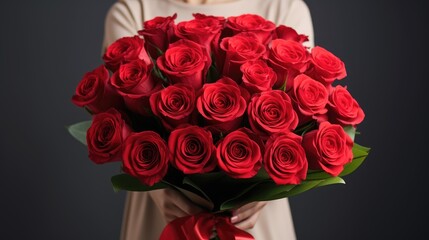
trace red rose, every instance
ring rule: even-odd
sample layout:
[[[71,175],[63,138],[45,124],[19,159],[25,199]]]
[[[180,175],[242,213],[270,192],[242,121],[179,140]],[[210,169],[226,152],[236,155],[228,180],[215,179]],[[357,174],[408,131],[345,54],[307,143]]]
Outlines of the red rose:
[[[166,175],[168,168],[168,163],[171,158],[166,142],[159,136],[159,134],[152,131],[145,131],[137,133],[133,133],[125,140],[123,151],[123,170],[127,173],[139,179],[145,185],[151,186],[158,182]]]
[[[183,39],[187,39],[195,42],[205,47],[209,54],[211,53],[211,48],[218,44],[219,38],[225,21],[218,17],[211,16],[207,16],[200,14],[194,14],[195,19],[188,21],[184,21],[179,23],[176,28],[175,31],[176,36]]]
[[[357,101],[352,97],[348,90],[344,87],[337,85],[330,94],[328,106],[329,110],[328,115],[329,115],[329,119],[331,123],[337,123],[343,126],[350,125],[354,126],[362,122],[365,116],[365,115],[362,109],[359,105]]]
[[[344,170],[344,165],[351,162],[353,157],[352,151],[353,143],[352,139],[348,136],[340,125],[330,123],[326,121],[319,124],[319,129],[308,132],[303,137],[303,146],[306,151],[308,161],[310,169],[321,169],[333,176],[337,176]]]
[[[329,86],[336,79],[340,80],[346,77],[347,75],[344,63],[343,61],[325,49],[321,47],[315,46],[311,51],[311,60],[313,68],[309,75],[315,79],[322,82],[325,86]]]
[[[176,83],[182,83],[190,85],[195,89],[200,89],[205,82],[208,70],[211,64],[211,59],[206,50],[200,45],[187,39],[182,39],[170,45],[165,54],[157,59],[157,64],[159,68],[173,84]]]
[[[200,92],[196,105],[198,112],[202,115],[206,122],[213,130],[216,129],[221,132],[229,132],[236,129],[240,126],[243,115],[246,109],[247,104],[246,100],[248,94],[245,90],[240,88],[234,81],[228,78],[223,78],[212,84],[205,84]]]
[[[276,29],[274,39],[278,39],[291,40],[301,43],[307,42],[309,40],[307,35],[299,34],[293,28],[285,26],[286,25],[279,25]]]
[[[153,66],[152,64],[148,65],[142,60],[137,59],[132,61],[128,63],[123,64],[119,67],[118,71],[115,72],[110,80],[111,84],[123,98],[127,107],[132,111],[139,114],[144,115],[148,115],[149,103],[149,98],[152,93],[158,90],[162,89],[162,86],[155,81],[151,76],[151,73]]]
[[[243,84],[248,91],[252,93],[257,93],[265,91],[271,90],[273,86],[277,79],[277,76],[273,69],[267,66],[265,62],[261,60],[256,61],[248,62],[239,67],[243,74],[242,81],[243,79]]]
[[[150,98],[150,103],[151,109],[154,115],[160,119],[163,125],[166,129],[170,131],[182,124],[188,123],[192,124],[194,121],[192,114],[195,108],[195,102],[196,100],[195,91],[192,87],[182,84],[175,84],[168,87],[158,92],[153,94]]]
[[[216,149],[214,145],[211,133],[204,129],[197,126],[186,126],[172,131],[168,140],[168,147],[173,156],[172,155],[171,161],[172,165],[186,174],[206,173],[212,171],[216,166],[214,155]]]
[[[122,95],[134,94],[136,95],[145,94],[151,92],[157,83],[152,79],[150,74],[152,70],[152,64],[148,65],[142,60],[137,59],[131,62],[124,64],[119,67],[119,70],[114,73],[111,79],[111,83],[118,91]]]
[[[244,14],[239,16],[234,16],[227,18],[226,27],[232,30],[234,35],[243,32],[250,32],[255,33],[258,39],[265,45],[271,40],[272,34],[276,27],[274,23],[258,15],[252,14]]]
[[[93,113],[99,113],[105,111],[110,108],[116,106],[120,106],[122,102],[120,98],[107,83],[109,79],[109,71],[102,65],[97,68],[91,72],[86,73],[83,78],[78,85],[76,89],[75,93],[72,98],[72,102],[76,105],[80,107],[86,107]]]
[[[291,95],[294,102],[295,109],[300,119],[300,124],[304,123],[312,118],[317,119],[318,115],[326,114],[327,110],[326,106],[328,101],[328,92],[323,84],[307,76],[307,75],[302,74],[297,76],[294,80],[293,85],[293,91],[291,91]]]
[[[267,141],[264,158],[264,165],[265,169],[276,184],[300,184],[306,177],[308,165],[305,152],[301,144],[302,139],[303,138],[291,132],[286,133],[278,133],[271,136]]]
[[[167,49],[170,42],[174,35],[174,28],[175,26],[174,21],[177,17],[177,13],[172,16],[164,17],[156,17],[143,23],[143,29],[137,32],[138,34],[144,37],[145,41],[145,46],[151,56],[155,59],[161,55],[159,51],[163,52]]]
[[[234,178],[250,178],[256,175],[261,166],[262,154],[259,145],[246,134],[247,131],[237,130],[236,131],[229,133],[225,138],[221,140],[217,147],[216,154],[217,159],[219,167],[230,176]]]
[[[224,61],[218,66],[224,66],[219,69],[223,69],[223,75],[228,76],[240,84],[242,76],[240,69],[241,65],[249,61],[255,61],[261,58],[265,54],[266,50],[265,46],[258,40],[255,34],[251,33],[242,33],[234,36],[230,37],[223,38],[220,45],[221,49],[225,52],[225,56],[220,56],[218,57]]]
[[[94,115],[90,128],[88,129],[86,138],[89,152],[89,157],[94,163],[99,164],[120,160],[122,152],[121,151],[122,145],[124,141],[130,133],[131,130],[122,118],[120,113],[116,110],[112,108],[105,112]]]
[[[293,108],[291,100],[287,94],[279,90],[271,90],[254,95],[251,100],[248,107],[248,116],[251,129],[257,134],[266,139],[272,134],[279,132],[284,132],[293,131],[296,127],[298,123],[298,117]]]
[[[103,59],[107,68],[113,72],[117,70],[121,64],[129,62],[138,59],[144,60],[148,64],[150,64],[150,59],[145,50],[144,45],[144,40],[137,36],[131,37],[124,37],[117,40],[108,47],[104,55],[103,54]]]
[[[295,76],[306,71],[308,66],[309,54],[305,47],[301,43],[291,40],[276,39],[271,42],[271,48],[269,52],[269,64],[274,70],[277,74],[277,81],[273,88],[279,88],[283,86],[286,81],[286,89],[289,90],[293,84],[293,80]]]

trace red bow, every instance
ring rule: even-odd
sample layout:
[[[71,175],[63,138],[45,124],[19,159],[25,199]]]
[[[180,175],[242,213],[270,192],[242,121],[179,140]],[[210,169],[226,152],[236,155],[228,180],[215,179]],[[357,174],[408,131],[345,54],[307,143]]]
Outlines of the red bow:
[[[209,240],[215,228],[219,239],[224,240],[254,240],[252,235],[235,227],[231,222],[229,217],[225,216],[216,215],[208,213],[203,213],[201,214],[193,215],[176,219],[168,224],[164,229],[160,237],[160,240]]]

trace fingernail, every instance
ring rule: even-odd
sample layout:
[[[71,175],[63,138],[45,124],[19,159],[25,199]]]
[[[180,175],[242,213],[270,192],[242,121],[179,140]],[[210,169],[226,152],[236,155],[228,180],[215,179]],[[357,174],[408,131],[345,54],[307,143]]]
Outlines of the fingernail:
[[[231,223],[233,224],[238,222],[238,216],[235,216],[231,217]]]

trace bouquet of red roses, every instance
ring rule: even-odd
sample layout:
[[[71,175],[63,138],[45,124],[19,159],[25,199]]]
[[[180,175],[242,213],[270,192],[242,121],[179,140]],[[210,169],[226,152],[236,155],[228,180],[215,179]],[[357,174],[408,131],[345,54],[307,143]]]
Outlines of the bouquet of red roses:
[[[68,128],[72,135],[88,146],[89,158],[98,164],[120,161],[122,173],[111,178],[115,190],[146,191],[168,187],[198,196],[208,203],[206,207],[213,212],[222,212],[253,201],[266,201],[292,196],[317,187],[344,182],[342,177],[358,168],[370,150],[354,142],[356,126],[364,120],[364,113],[347,88],[333,83],[346,77],[345,65],[340,59],[322,47],[307,48],[304,44],[309,39],[289,27],[275,24],[257,15],[246,14],[227,18],[194,14],[194,20],[174,23],[176,16],[158,17],[144,23],[144,28],[135,36],[123,37],[109,46],[103,57],[104,64],[85,74],[72,98],[73,103],[88,110],[93,116],[92,120],[72,125]],[[176,226],[189,224],[193,228],[202,218],[213,223],[204,225],[210,233],[215,224],[220,239],[228,237],[224,234],[247,235],[238,231],[224,218],[213,220],[216,215],[208,215],[180,219],[167,226],[163,236],[169,236]]]

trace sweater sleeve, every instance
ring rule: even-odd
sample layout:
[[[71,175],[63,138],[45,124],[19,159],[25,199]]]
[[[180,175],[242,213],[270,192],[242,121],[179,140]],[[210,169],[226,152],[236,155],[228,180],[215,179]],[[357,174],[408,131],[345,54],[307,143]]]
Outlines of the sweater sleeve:
[[[102,55],[108,46],[118,39],[127,36],[132,36],[136,35],[142,24],[140,22],[142,18],[140,9],[141,7],[139,1],[121,0],[111,6],[106,15],[105,19],[104,32],[104,36],[102,46]]]
[[[300,0],[296,0],[291,2],[289,14],[287,15],[285,20],[285,24],[292,27],[300,34],[304,34],[309,37],[309,41],[303,44],[309,47],[314,47],[314,33],[312,20],[309,8],[304,1]]]

